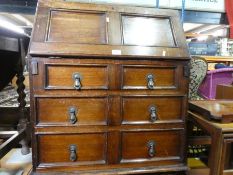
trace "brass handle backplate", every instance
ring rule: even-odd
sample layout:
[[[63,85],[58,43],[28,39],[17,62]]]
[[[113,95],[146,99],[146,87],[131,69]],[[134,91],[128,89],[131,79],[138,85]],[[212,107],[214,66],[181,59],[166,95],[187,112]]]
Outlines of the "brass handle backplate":
[[[154,81],[154,75],[152,74],[148,74],[146,78],[147,78],[147,88],[150,89],[154,89],[155,82]]]
[[[75,161],[77,160],[77,153],[76,155],[77,150],[77,146],[73,144],[69,146],[70,156],[70,161],[74,162]]]
[[[76,90],[80,90],[82,87],[82,86],[81,82],[82,78],[81,74],[77,73],[74,73],[73,76],[74,83],[74,87]]]
[[[155,149],[156,145],[155,141],[150,140],[147,144],[148,150],[148,154],[150,157],[154,157],[155,155]]]
[[[69,120],[71,124],[75,124],[77,121],[77,108],[73,107],[69,107],[68,111],[69,113]]]

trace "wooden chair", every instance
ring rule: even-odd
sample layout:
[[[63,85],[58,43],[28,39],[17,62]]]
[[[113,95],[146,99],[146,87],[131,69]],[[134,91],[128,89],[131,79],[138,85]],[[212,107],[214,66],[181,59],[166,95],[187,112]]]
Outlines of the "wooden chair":
[[[9,131],[9,129],[8,129],[4,131],[0,131],[0,140],[1,138],[4,142],[0,144],[0,158],[1,158],[9,151],[13,148],[19,143],[22,145],[22,151],[21,149],[22,154],[28,154],[30,151],[28,145],[27,146],[28,141],[27,132],[28,124],[29,124],[26,116],[28,115],[28,111],[25,106],[26,106],[25,95],[26,97],[25,91],[24,93],[25,86],[23,82],[25,78],[24,77],[23,73],[25,62],[25,54],[26,48],[24,48],[25,44],[24,43],[23,37],[21,36],[8,37],[2,36],[1,38],[1,42],[6,44],[0,44],[0,50],[2,51],[13,52],[17,53],[16,56],[17,59],[11,60],[11,57],[6,57],[8,58],[3,57],[1,58],[1,62],[8,64],[12,62],[13,66],[12,68],[12,64],[9,68],[8,67],[4,67],[5,64],[0,64],[5,68],[1,68],[1,70],[6,70],[6,74],[5,72],[1,73],[7,77],[1,77],[4,79],[1,79],[0,84],[0,91],[9,82],[14,75],[16,75],[17,79],[17,88],[18,98],[17,100],[19,105],[16,109],[16,113],[18,121],[17,128],[17,130],[13,130]],[[3,112],[0,111],[1,113],[1,120],[3,120],[4,116],[3,117]],[[7,70],[9,71],[8,73]]]

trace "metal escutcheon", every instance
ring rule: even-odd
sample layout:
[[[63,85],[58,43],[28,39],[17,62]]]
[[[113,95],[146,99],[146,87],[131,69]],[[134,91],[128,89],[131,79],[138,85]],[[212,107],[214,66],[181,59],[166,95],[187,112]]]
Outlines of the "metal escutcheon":
[[[151,141],[153,140],[149,141],[147,145],[148,149],[148,154],[150,157],[154,157],[155,155],[155,149],[156,145],[155,141]]]
[[[74,107],[69,107],[68,111],[69,113],[69,120],[71,124],[75,124],[77,121],[77,116],[76,118],[77,113],[77,109]]]
[[[150,116],[150,120],[151,122],[155,122],[157,119],[157,107],[155,106],[150,106],[149,108]]]
[[[76,154],[77,150],[77,146],[73,144],[69,146],[70,156],[70,160],[73,162],[77,160],[77,155]]]
[[[154,83],[155,85],[154,81],[154,77],[153,74],[148,74],[147,77],[147,85],[148,89],[154,89]]]
[[[82,78],[81,74],[77,73],[74,73],[73,76],[74,83],[74,87],[76,90],[80,90],[82,86],[81,82]]]

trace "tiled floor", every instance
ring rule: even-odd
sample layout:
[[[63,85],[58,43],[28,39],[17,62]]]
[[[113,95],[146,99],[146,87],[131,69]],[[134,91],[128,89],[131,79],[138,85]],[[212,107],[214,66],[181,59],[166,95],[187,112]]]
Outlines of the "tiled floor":
[[[0,175],[27,175],[31,172],[32,166],[31,153],[27,155],[22,155],[21,153],[21,149],[16,148],[18,149],[13,149],[0,160]]]

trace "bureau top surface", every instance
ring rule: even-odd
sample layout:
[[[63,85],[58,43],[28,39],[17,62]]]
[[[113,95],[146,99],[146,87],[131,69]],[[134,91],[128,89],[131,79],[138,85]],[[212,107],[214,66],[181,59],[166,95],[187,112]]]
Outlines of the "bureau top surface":
[[[126,57],[143,58],[147,57],[152,58],[165,58],[188,59],[189,57],[184,35],[178,12],[173,10],[165,10],[150,8],[124,6],[88,4],[59,0],[39,0],[37,8],[37,12],[30,47],[30,53],[33,57],[42,55],[49,56],[76,56],[115,57],[122,58]]]

